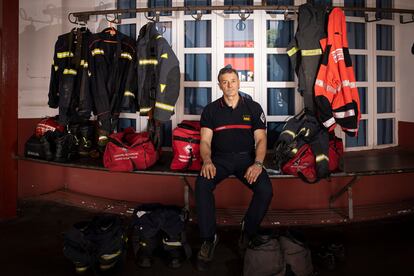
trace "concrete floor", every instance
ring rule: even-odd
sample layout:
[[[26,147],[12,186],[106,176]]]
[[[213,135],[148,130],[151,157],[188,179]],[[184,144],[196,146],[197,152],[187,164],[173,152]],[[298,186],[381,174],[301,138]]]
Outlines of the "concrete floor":
[[[18,218],[7,221],[0,221],[0,275],[19,275],[32,276],[39,275],[76,275],[73,266],[62,254],[63,234],[73,223],[90,218],[95,214],[91,211],[47,201],[31,200],[19,202]],[[340,242],[344,244],[346,253],[345,260],[337,264],[336,268],[331,270],[317,262],[316,257],[314,264],[317,275],[414,275],[413,259],[414,255],[414,215],[373,222],[344,225],[319,227],[307,227],[293,228],[305,236],[315,257],[322,244],[333,242]],[[217,249],[215,259],[210,271],[203,273],[197,272],[194,267],[194,258],[186,262],[184,266],[175,270],[167,268],[161,259],[156,258],[154,265],[151,269],[139,269],[135,264],[132,252],[129,250],[123,265],[104,275],[216,275],[242,275],[242,263],[237,254],[237,244],[238,230],[234,228],[223,227],[218,230],[221,240]],[[196,225],[189,225],[188,238],[195,253],[199,245]],[[85,275],[94,275],[92,270]]]

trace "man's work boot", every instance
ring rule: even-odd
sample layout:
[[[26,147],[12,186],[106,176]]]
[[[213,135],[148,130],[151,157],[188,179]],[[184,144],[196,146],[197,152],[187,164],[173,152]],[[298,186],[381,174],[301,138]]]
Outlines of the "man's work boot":
[[[209,269],[209,266],[213,259],[214,258],[214,254],[215,248],[218,242],[218,237],[216,234],[214,237],[214,241],[204,241],[199,251],[197,256],[196,267],[198,271],[205,271]]]

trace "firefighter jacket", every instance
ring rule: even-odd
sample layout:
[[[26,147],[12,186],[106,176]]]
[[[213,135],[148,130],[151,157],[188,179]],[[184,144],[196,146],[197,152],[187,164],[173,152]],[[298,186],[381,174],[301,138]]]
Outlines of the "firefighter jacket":
[[[135,64],[136,58],[135,41],[129,37],[119,32],[112,28],[108,28],[99,33],[92,35],[88,46],[89,56],[88,60],[90,75],[90,87],[100,132],[105,134],[103,137],[112,132],[117,126],[120,111],[127,111],[134,112],[136,107],[134,104],[136,96],[136,83]]]
[[[298,91],[303,96],[305,108],[313,113],[315,111],[314,96],[314,84],[317,75],[322,54],[322,50],[320,46],[319,40],[326,37],[326,9],[322,7],[316,7],[309,3],[299,6],[298,21],[298,27],[294,39],[289,44],[287,48],[287,53],[290,58],[293,68],[294,68],[298,78]]]
[[[138,91],[139,97],[140,115],[147,115],[152,109],[153,118],[160,121],[168,121],[174,112],[174,107],[179,96],[180,84],[180,76],[179,61],[168,43],[157,31],[154,23],[150,22],[141,28],[137,42]]]
[[[88,29],[82,28],[75,28],[70,32],[59,36],[55,44],[54,56],[52,65],[48,98],[48,105],[52,108],[59,108],[59,119],[60,123],[66,125],[71,123],[89,119],[91,112],[91,101],[90,90],[85,84],[88,78],[87,69],[87,47],[89,38],[92,34]]]
[[[343,12],[340,8],[334,8],[329,15],[328,24],[328,37],[321,40],[321,44],[324,51],[322,60],[315,84],[315,100],[318,110],[318,116],[323,125],[331,131],[337,122],[348,135],[353,136],[357,134],[360,115],[360,102],[350,55],[349,53],[346,29],[345,16]]]

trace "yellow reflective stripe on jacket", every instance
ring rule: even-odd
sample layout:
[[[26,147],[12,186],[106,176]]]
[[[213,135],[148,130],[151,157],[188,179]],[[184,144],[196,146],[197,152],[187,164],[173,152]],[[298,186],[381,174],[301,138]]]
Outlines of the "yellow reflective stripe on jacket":
[[[300,49],[296,47],[294,47],[292,48],[291,49],[287,51],[288,56],[292,56]]]
[[[177,247],[182,246],[182,243],[179,241],[171,241],[171,242],[165,239],[163,239],[163,244],[171,246],[173,246]]]
[[[163,93],[167,85],[165,84],[160,84],[160,92]]]
[[[329,160],[328,156],[327,156],[323,154],[320,154],[316,156],[316,162],[320,162],[324,160],[327,160],[325,161],[329,162]]]
[[[55,65],[54,68],[55,71],[58,71],[59,67]]]
[[[174,106],[158,102],[156,102],[155,105],[155,107],[165,110],[173,112],[172,111],[174,110]]]
[[[158,35],[155,39],[158,39],[162,37],[162,35]]]
[[[104,55],[104,50],[99,48],[96,48],[91,51],[92,56],[98,55],[99,54]]]
[[[319,47],[318,49],[302,50],[301,51],[302,56],[312,56],[321,55],[322,53],[322,51]]]
[[[139,112],[140,110],[140,113],[147,113],[148,112],[153,108],[149,107],[147,108],[140,108]]]
[[[100,256],[101,259],[106,260],[110,260],[118,256],[122,253],[121,250],[118,250],[118,251],[112,254],[105,254]]]
[[[124,94],[124,96],[130,97],[134,97],[135,99],[135,95],[130,91],[125,91]]]
[[[296,154],[298,151],[298,149],[296,148],[294,148],[290,151],[294,154]]]
[[[127,52],[123,52],[122,54],[121,52],[121,58],[128,58],[126,59],[132,60],[132,58],[131,54]]]
[[[168,53],[165,53],[161,55],[161,58],[168,59]]]
[[[158,64],[158,60],[156,59],[140,59],[139,61],[139,65],[156,65]]]
[[[88,68],[88,62],[86,62],[86,61],[82,59],[80,63],[81,66],[85,68]]]
[[[63,58],[72,57],[74,56],[73,52],[65,51],[67,52],[58,52],[57,54],[57,58]]]
[[[288,134],[294,138],[296,137],[296,135],[293,131],[289,130],[286,130],[282,131],[280,135],[284,134]]]
[[[63,74],[66,75],[70,74],[71,75],[76,75],[77,73],[77,71],[73,69],[66,69],[68,68],[64,69]]]

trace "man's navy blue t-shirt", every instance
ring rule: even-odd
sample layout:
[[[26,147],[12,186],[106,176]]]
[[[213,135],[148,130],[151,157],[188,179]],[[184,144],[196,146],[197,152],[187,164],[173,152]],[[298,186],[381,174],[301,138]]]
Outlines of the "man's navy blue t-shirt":
[[[223,97],[220,98],[206,106],[202,113],[200,122],[201,126],[213,130],[212,147],[212,154],[219,153],[229,153],[250,152],[254,152],[255,148],[254,133],[255,129],[266,129],[266,120],[265,115],[260,105],[256,102],[247,98],[240,96],[238,104],[234,109],[226,104]]]

